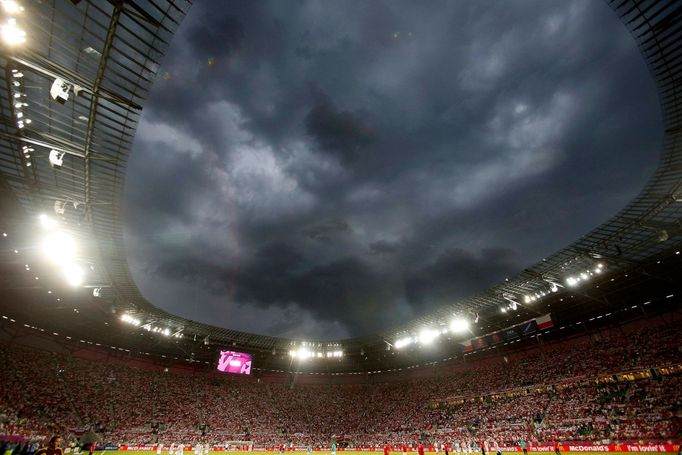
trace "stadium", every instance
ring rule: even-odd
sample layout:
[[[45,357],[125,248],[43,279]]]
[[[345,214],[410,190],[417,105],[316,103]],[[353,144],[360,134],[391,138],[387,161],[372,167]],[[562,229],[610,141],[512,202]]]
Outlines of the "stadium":
[[[63,453],[205,454],[218,452],[431,453],[506,453],[635,452],[680,453],[682,425],[682,2],[675,0],[607,0],[609,12],[627,33],[654,82],[662,118],[661,149],[653,172],[635,197],[610,218],[529,266],[520,268],[492,285],[407,317],[400,316],[357,336],[313,335],[292,330],[286,334],[262,334],[210,319],[177,314],[142,295],[130,266],[131,242],[126,243],[124,193],[134,139],[154,128],[141,114],[154,85],[175,83],[163,62],[182,23],[199,5],[187,0],[1,0],[0,40],[2,126],[0,133],[0,358],[3,372],[0,390],[0,454],[62,453],[49,441],[58,435]],[[363,114],[343,110],[336,130],[352,139],[328,142],[330,148],[357,150],[374,144],[370,128],[354,130]],[[306,234],[320,245],[329,245],[331,232],[350,229],[336,220]],[[353,312],[332,294],[359,295],[354,289],[318,286],[315,292],[339,304],[338,313]],[[210,89],[177,87],[170,98],[197,97]],[[384,47],[413,34],[393,32],[380,45]],[[194,26],[207,41],[217,41],[213,30]],[[315,112],[329,118],[332,105],[326,100]],[[208,56],[206,72],[225,63]],[[370,316],[374,303],[369,298],[360,319]],[[296,49],[301,60],[311,59],[309,49]],[[388,245],[375,241],[375,250],[387,255]],[[341,163],[358,158],[341,150]],[[613,136],[626,133],[619,127],[608,131]],[[309,114],[307,127],[320,127]],[[267,78],[252,77],[266,86]],[[238,55],[229,64],[239,67]]]

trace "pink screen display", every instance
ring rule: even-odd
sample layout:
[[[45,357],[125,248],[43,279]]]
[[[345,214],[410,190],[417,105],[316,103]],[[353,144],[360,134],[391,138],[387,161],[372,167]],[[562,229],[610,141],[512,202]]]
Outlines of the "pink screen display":
[[[226,351],[220,350],[220,353],[217,366],[217,370],[226,373],[245,374],[249,375],[251,373],[252,359],[251,354],[233,351]]]

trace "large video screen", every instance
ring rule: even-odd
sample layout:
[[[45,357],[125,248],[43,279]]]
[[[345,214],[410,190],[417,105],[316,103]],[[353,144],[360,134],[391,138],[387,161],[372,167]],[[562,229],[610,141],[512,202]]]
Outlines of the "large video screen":
[[[216,369],[221,372],[227,373],[251,375],[252,357],[250,354],[228,350],[224,350],[220,349]]]

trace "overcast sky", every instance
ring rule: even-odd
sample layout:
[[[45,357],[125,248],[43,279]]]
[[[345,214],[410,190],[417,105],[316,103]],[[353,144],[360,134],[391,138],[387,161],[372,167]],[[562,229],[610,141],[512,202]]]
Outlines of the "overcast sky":
[[[557,250],[609,218],[640,190],[658,162],[662,127],[654,85],[632,39],[605,2],[590,0],[484,1],[278,0],[266,1],[196,1],[171,44],[139,124],[126,180],[126,241],[131,269],[142,294],[160,308],[195,320],[259,334],[328,339],[362,335],[394,326],[493,285]]]

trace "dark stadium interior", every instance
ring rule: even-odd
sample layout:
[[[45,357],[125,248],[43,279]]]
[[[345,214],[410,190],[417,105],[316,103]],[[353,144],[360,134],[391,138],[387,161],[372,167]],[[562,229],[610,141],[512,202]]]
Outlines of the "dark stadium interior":
[[[462,440],[515,452],[520,440],[541,444],[536,452],[558,450],[559,441],[596,444],[661,444],[660,452],[678,451],[682,432],[682,78],[682,3],[674,0],[612,0],[606,1],[631,34],[656,83],[664,124],[664,139],[658,168],[640,193],[616,215],[569,244],[494,286],[389,329],[361,337],[327,340],[262,335],[192,320],[163,310],[142,296],[130,272],[124,240],[121,205],[127,164],[142,108],[173,36],[192,4],[186,0],[22,2],[24,17],[19,22],[30,39],[25,47],[0,44],[0,107],[0,362],[5,373],[0,391],[0,436],[22,441],[43,441],[53,434],[97,433],[99,443],[156,449],[158,443],[221,446],[227,441],[248,441],[263,451],[285,443],[297,449],[328,447],[331,440],[355,448],[427,444],[433,449]],[[215,372],[219,350],[253,355],[253,366],[248,376]],[[67,249],[72,240],[79,246],[75,261],[55,264],[42,250],[52,248],[62,258],[75,255]],[[13,36],[10,22],[3,27],[2,39]],[[49,87],[69,90],[63,99]],[[57,244],[42,243],[46,231]]]

